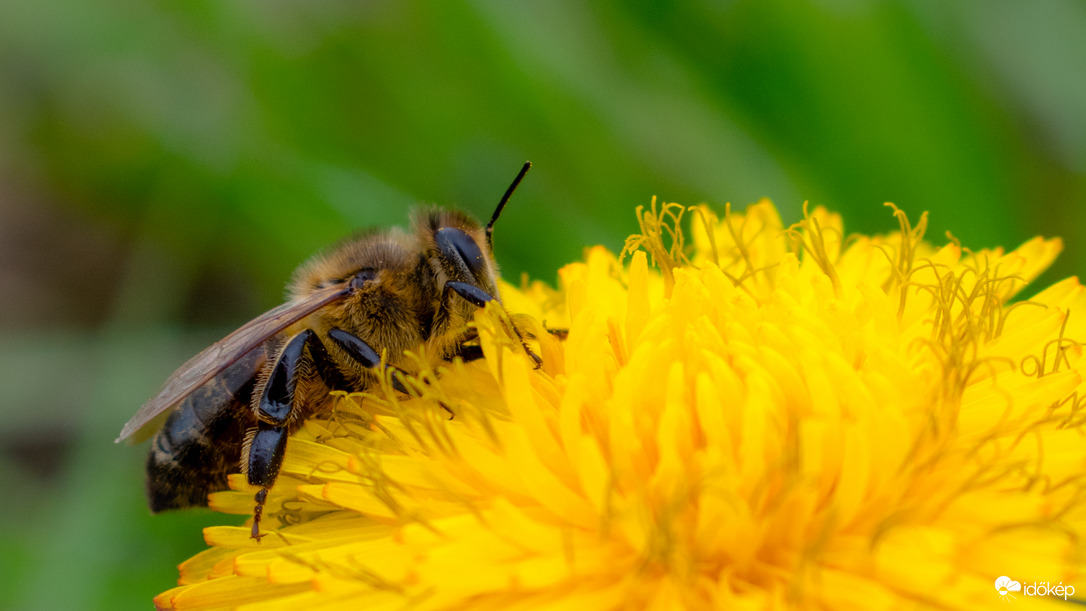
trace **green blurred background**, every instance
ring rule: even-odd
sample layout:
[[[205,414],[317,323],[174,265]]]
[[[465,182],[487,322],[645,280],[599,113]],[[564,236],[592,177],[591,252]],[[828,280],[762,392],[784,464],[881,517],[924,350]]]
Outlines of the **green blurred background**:
[[[911,215],[931,211],[930,238],[942,243],[948,228],[969,247],[1014,246],[1035,234],[1063,235],[1068,247],[1045,283],[1086,269],[1086,5],[1079,1],[932,1],[542,2],[117,2],[5,2],[0,10],[0,491],[0,609],[148,609],[151,596],[175,584],[176,564],[202,548],[201,525],[242,520],[196,512],[150,517],[141,496],[145,448],[112,444],[122,424],[177,366],[197,350],[278,301],[291,270],[311,253],[362,226],[399,224],[418,201],[459,206],[485,219],[525,158],[536,164],[496,229],[496,253],[508,278],[530,275],[553,283],[556,268],[598,242],[617,250],[636,226],[632,210],[655,196],[687,204],[742,205],[771,196],[791,223],[806,200],[844,213],[848,231],[881,232],[896,227],[883,202],[892,200]]]

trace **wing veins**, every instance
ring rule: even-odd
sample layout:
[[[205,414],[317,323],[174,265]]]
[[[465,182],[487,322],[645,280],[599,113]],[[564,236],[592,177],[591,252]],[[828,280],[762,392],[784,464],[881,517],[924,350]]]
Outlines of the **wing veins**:
[[[350,292],[345,282],[334,286],[315,291],[303,299],[285,303],[260,315],[193,357],[175,371],[156,395],[143,404],[137,412],[124,426],[115,442],[119,442],[129,437],[157,416],[183,400],[196,389],[203,385],[251,351],[287,327],[331,302],[341,299]]]

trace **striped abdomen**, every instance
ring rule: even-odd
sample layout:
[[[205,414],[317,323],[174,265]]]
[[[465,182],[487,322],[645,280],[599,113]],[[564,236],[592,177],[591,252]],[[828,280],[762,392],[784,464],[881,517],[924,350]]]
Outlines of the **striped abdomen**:
[[[265,347],[258,347],[244,356],[213,379],[194,391],[175,408],[162,428],[153,438],[147,464],[147,493],[149,505],[153,512],[192,506],[206,506],[208,493],[227,489],[227,474],[241,472],[240,459],[245,431],[256,424],[250,403],[257,376],[267,358]]]

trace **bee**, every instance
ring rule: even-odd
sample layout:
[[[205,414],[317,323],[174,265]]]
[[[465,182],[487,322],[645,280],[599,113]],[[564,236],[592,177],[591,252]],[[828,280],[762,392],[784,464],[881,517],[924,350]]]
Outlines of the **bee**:
[[[194,506],[207,506],[208,493],[227,489],[227,475],[241,471],[256,488],[252,537],[259,542],[261,513],[269,490],[276,481],[290,433],[307,417],[329,406],[329,389],[361,391],[375,382],[382,366],[401,371],[405,350],[423,347],[424,353],[470,360],[483,356],[468,325],[476,309],[491,301],[500,301],[492,242],[493,225],[531,165],[526,163],[505,193],[485,228],[464,213],[439,208],[415,212],[410,233],[398,229],[365,233],[311,259],[296,270],[288,289],[290,300],[252,320],[183,364],[124,426],[117,441],[145,438],[165,419],[154,435],[146,466],[146,491],[151,512]],[[524,344],[525,353],[539,366],[542,361]],[[387,361],[382,365],[380,351],[385,351]],[[404,390],[393,374],[394,387]]]

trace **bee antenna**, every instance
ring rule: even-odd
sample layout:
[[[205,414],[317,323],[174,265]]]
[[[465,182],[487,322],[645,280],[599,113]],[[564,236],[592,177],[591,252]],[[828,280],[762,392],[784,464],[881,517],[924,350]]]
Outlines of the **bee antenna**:
[[[532,165],[530,161],[526,161],[524,165],[501,199],[485,229],[486,237],[488,248],[493,254],[492,238],[493,226],[513,193],[525,175]]]

